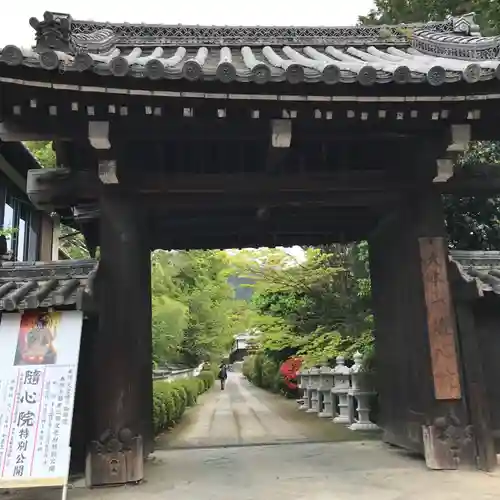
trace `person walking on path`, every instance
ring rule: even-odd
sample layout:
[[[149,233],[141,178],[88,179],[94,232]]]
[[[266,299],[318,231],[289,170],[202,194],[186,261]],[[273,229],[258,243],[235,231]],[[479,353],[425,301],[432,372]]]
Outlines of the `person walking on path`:
[[[227,368],[225,364],[223,362],[220,366],[218,377],[220,381],[221,386],[221,390],[224,390],[225,388],[225,383],[227,379]]]

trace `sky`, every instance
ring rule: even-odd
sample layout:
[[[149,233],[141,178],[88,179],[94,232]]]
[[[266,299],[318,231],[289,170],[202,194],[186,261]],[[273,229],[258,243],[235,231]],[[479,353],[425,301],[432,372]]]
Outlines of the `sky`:
[[[163,2],[155,1],[140,2],[109,0],[19,0],[15,2],[9,2],[9,14],[0,16],[0,46],[15,44],[22,46],[31,46],[34,40],[34,33],[28,22],[30,17],[41,19],[45,10],[70,14],[74,19],[90,19],[100,21],[142,23],[221,25],[227,25],[326,26],[347,26],[355,24],[359,15],[366,14],[373,6],[373,0],[338,0],[334,1],[318,0],[290,0],[286,1],[254,0],[240,2],[232,0],[192,0]]]

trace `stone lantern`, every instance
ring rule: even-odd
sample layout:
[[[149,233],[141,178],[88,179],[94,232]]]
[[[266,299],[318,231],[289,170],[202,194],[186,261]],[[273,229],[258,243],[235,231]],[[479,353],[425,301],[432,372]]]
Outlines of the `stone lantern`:
[[[320,378],[319,391],[321,395],[323,403],[322,409],[317,415],[321,417],[325,417],[334,418],[335,412],[333,405],[333,398],[332,391],[334,378],[334,374],[333,370],[328,366],[322,366],[320,369]]]
[[[354,408],[354,398],[357,402],[357,407],[355,411],[358,416],[353,418],[353,422],[348,429],[367,431],[378,430],[378,426],[370,421],[369,417],[370,409],[369,404],[370,398],[375,392],[372,388],[367,373],[363,371],[362,360],[362,354],[358,352],[354,356],[354,364],[351,368],[351,378],[352,384],[349,393],[349,397],[351,400],[351,408]]]
[[[303,367],[299,372],[299,378],[298,383],[300,388],[302,392],[302,396],[301,405],[299,406],[299,410],[308,410],[311,406],[310,392],[309,385],[310,378],[309,377],[309,370]]]
[[[320,410],[320,406],[319,391],[318,392],[320,381],[320,370],[316,367],[312,367],[309,371],[309,379],[310,397],[311,403],[310,408],[306,411],[309,413],[316,413]]]
[[[350,388],[350,369],[345,364],[345,360],[343,356],[338,356],[336,359],[336,365],[333,370],[334,378],[334,384],[332,389],[333,401],[338,401],[339,413],[333,420],[334,423],[351,424],[349,406],[349,400],[348,396]]]

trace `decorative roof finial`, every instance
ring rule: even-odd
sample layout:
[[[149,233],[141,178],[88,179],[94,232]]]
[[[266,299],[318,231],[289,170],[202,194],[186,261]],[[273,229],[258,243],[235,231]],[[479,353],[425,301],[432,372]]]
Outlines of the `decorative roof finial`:
[[[41,52],[49,50],[54,50],[68,52],[71,50],[71,31],[72,19],[69,14],[55,13],[46,11],[43,16],[43,22],[34,17],[30,18],[30,24],[36,32],[36,50]]]
[[[475,12],[469,13],[454,17],[455,16],[451,16],[452,25],[452,29],[454,33],[463,35],[472,36],[480,36],[480,27],[475,22]]]

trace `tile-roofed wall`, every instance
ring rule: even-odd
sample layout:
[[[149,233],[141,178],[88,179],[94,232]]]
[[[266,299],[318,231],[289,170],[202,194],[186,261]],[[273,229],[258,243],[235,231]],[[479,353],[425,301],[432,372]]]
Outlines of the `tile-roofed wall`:
[[[478,295],[481,296],[486,292],[492,292],[496,294],[500,294],[500,252],[496,251],[450,251],[451,265],[455,265],[462,279],[468,283],[474,283],[477,288]]]
[[[100,75],[145,77],[153,80],[184,78],[188,80],[212,79],[227,83],[234,81],[265,83],[269,81],[344,83],[427,83],[433,85],[463,81],[470,83],[500,78],[500,37],[479,37],[471,15],[422,25],[333,27],[257,27],[118,24],[74,20],[67,14],[46,13],[42,21],[33,18],[29,21],[36,31],[37,45],[35,49],[25,49],[11,45],[4,47],[0,55],[0,62],[13,66],[20,65],[79,72],[92,71]]]
[[[85,302],[85,296],[91,296],[98,265],[96,260],[70,260],[50,262],[2,262],[0,269],[0,310],[9,312],[22,310],[42,308],[73,307],[77,309],[83,309]]]

